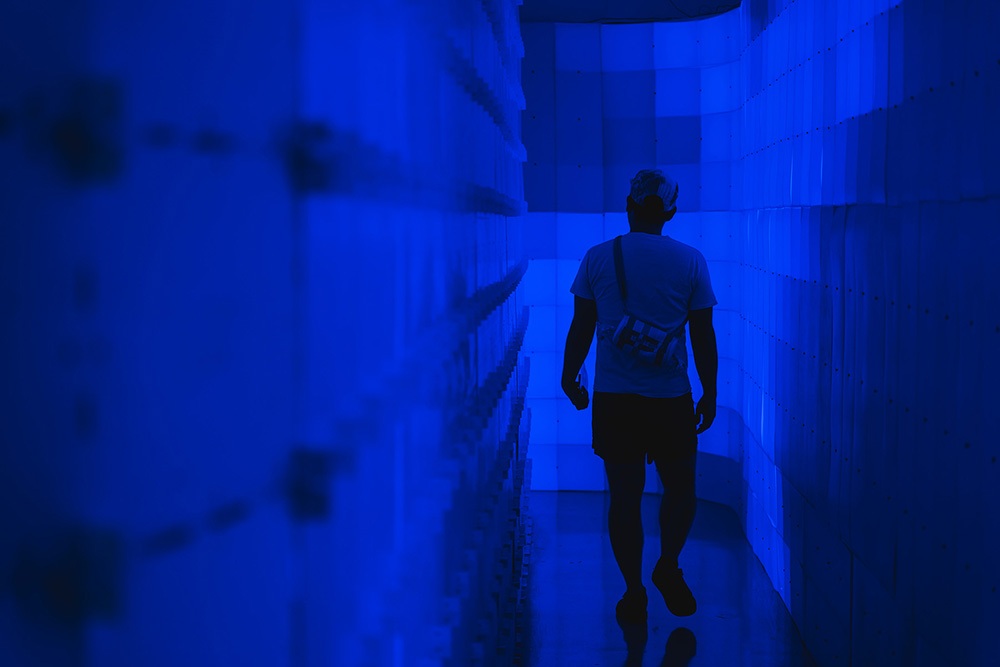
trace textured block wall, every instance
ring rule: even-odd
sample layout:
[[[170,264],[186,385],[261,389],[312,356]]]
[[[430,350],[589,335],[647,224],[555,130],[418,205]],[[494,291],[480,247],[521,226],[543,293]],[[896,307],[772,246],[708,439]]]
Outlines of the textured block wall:
[[[3,307],[0,428],[0,663],[7,665],[501,665],[514,661],[524,574],[527,417],[523,401],[529,367],[520,352],[526,324],[519,216],[523,213],[520,61],[523,53],[514,3],[280,2],[71,3],[53,1],[0,9],[0,234],[0,301]]]
[[[1000,54],[988,28],[1000,20],[993,2],[951,4],[914,2],[788,3],[746,2],[741,10],[746,35],[740,62],[741,99],[733,200],[739,213],[741,376],[739,410],[743,424],[746,534],[822,664],[992,664],[1000,659],[1000,646],[991,630],[1000,619],[995,560],[1000,512],[997,458],[996,375],[1000,370],[1000,298],[992,249],[998,242],[1000,175],[995,157],[1000,137],[994,122],[1000,107]]]
[[[737,339],[733,337],[740,324],[736,278],[739,255],[733,232],[739,218],[730,208],[733,137],[739,87],[735,74],[741,40],[739,14],[731,13],[698,22],[624,25],[524,24],[523,32],[526,48],[523,70],[525,96],[524,139],[529,152],[524,172],[527,209],[524,239],[530,266],[526,278],[526,299],[532,314],[525,345],[532,359],[533,377],[527,393],[534,416],[532,433],[533,489],[604,490],[606,482],[601,462],[591,451],[590,411],[577,412],[561,392],[559,382],[565,338],[572,316],[573,297],[568,290],[587,248],[628,231],[625,203],[631,178],[639,169],[658,164],[678,178],[680,211],[664,232],[702,250],[708,260],[719,305],[715,310],[721,357],[720,389],[722,405],[736,406]],[[701,496],[736,505],[741,486],[739,441],[728,437],[728,415],[723,411],[716,426],[700,439]],[[656,491],[660,482],[654,474],[647,476],[647,491]],[[595,359],[593,347],[586,363],[592,377]]]

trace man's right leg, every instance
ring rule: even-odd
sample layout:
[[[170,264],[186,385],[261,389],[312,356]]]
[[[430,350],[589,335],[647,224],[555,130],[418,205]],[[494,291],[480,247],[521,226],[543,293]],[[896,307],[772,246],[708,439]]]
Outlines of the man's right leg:
[[[661,549],[660,563],[665,567],[678,568],[678,558],[687,538],[694,519],[696,508],[695,481],[695,468],[696,454],[677,462],[663,463],[657,462],[656,467],[664,489],[659,514]]]
[[[695,599],[683,578],[683,573],[678,564],[678,557],[685,543],[694,518],[696,504],[695,487],[695,453],[686,459],[662,464],[657,461],[657,469],[664,487],[664,493],[660,509],[661,557],[653,571],[652,581],[662,595],[669,610],[677,616],[687,616],[695,613],[697,607]]]

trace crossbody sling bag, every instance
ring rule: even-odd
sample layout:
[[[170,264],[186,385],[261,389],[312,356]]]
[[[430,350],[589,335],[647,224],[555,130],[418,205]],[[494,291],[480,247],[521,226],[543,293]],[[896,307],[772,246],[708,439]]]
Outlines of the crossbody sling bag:
[[[668,331],[647,322],[631,314],[628,304],[628,294],[622,249],[622,237],[618,236],[614,242],[614,260],[617,281],[625,312],[612,338],[612,342],[616,347],[647,364],[654,366],[660,366],[669,370],[680,366],[679,349],[687,318],[674,331]]]

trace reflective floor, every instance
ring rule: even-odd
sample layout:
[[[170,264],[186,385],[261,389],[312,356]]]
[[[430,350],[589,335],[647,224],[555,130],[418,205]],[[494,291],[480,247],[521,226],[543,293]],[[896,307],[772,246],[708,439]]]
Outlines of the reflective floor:
[[[615,619],[614,608],[625,588],[613,556],[606,530],[607,496],[600,492],[531,492],[529,513],[533,522],[532,552],[525,642],[528,666],[618,667],[702,665],[772,667],[816,667],[803,647],[795,626],[747,542],[730,507],[699,500],[697,518],[679,563],[698,602],[697,614],[681,619],[670,614],[649,578],[659,550],[657,518],[659,496],[648,494],[643,497],[643,521],[645,529],[644,580],[649,596],[649,619],[646,631],[629,627],[627,634]]]

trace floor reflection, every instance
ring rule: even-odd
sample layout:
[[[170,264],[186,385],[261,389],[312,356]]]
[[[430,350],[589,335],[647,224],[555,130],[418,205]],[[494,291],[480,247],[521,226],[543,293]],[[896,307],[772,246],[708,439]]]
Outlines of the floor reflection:
[[[527,666],[550,667],[561,665],[605,667],[679,667],[705,665],[792,667],[815,667],[815,663],[803,648],[798,632],[739,528],[735,514],[726,506],[700,501],[694,527],[680,562],[700,608],[695,615],[681,619],[670,614],[659,595],[649,595],[649,620],[644,626],[618,624],[613,610],[625,587],[614,560],[606,533],[607,497],[603,493],[535,492],[531,494],[529,513],[534,523],[527,623]],[[656,592],[648,578],[658,555],[657,496],[648,495],[643,498],[643,519],[645,531],[644,576],[647,589]]]

